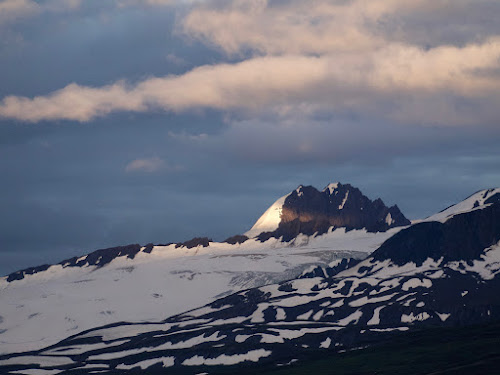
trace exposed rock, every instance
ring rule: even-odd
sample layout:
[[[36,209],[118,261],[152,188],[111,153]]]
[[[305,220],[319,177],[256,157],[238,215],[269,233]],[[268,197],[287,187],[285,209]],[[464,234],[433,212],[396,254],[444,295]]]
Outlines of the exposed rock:
[[[312,269],[305,272],[297,278],[310,278],[319,277],[328,278],[333,277],[339,273],[347,269],[352,267],[361,262],[361,259],[349,258],[344,258],[339,262],[335,266],[327,267],[318,266]]]
[[[121,256],[126,256],[132,260],[142,247],[136,243],[131,245],[121,246],[97,250],[85,256],[79,257],[74,257],[63,261],[58,264],[65,268],[68,267],[74,267],[93,266],[102,267],[110,262],[114,259]],[[22,280],[25,276],[45,271],[52,265],[45,265],[27,268],[13,273],[7,276],[7,281],[9,282],[17,280]]]
[[[206,247],[208,247],[210,242],[213,240],[206,237],[196,237],[186,242],[176,244],[174,248],[185,247],[189,249],[192,248],[199,246]]]
[[[110,262],[114,259],[121,256],[126,256],[130,259],[133,259],[140,250],[142,245],[136,244],[130,244],[132,245],[121,246],[97,250],[85,256],[81,257],[74,257],[70,259],[58,263],[64,267],[71,267],[75,266],[80,267],[85,265],[102,267]]]
[[[51,266],[46,264],[44,265],[39,266],[35,267],[32,267],[11,273],[7,278],[7,281],[10,282],[17,280],[22,280],[25,276],[26,275],[30,275],[47,270],[47,269]]]
[[[235,244],[241,244],[245,242],[249,239],[247,236],[243,235],[236,235],[226,239],[224,242],[234,245]]]
[[[154,247],[154,244],[152,243],[148,243],[145,247],[143,251],[144,252],[149,254],[150,253],[151,253]]]
[[[403,215],[397,206],[387,207],[380,198],[372,201],[362,194],[360,190],[348,184],[343,185],[338,183],[330,185],[321,192],[311,186],[300,186],[287,197],[282,208],[281,219],[277,230],[267,234],[263,233],[258,236],[259,240],[264,241],[271,237],[283,237],[283,241],[289,241],[301,233],[306,235],[321,234],[325,233],[332,227],[336,228],[344,227],[348,230],[365,228],[369,232],[382,232],[394,227],[410,225],[410,221]]]
[[[383,243],[380,248],[373,253],[373,257],[377,260],[390,259],[400,266],[410,261],[416,262],[418,266],[428,258],[437,260],[441,258],[445,261],[478,259],[485,248],[500,241],[500,204],[496,203],[482,209],[456,215],[444,223],[436,222],[427,222],[416,224],[396,234]]]

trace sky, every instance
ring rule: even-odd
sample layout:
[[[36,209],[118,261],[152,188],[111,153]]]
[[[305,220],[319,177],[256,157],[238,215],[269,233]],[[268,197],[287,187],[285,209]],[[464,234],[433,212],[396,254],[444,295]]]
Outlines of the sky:
[[[270,204],[301,184],[322,188],[331,182],[351,183],[372,199],[381,197],[387,205],[397,204],[409,219],[423,218],[461,200],[480,189],[500,186],[500,2],[491,0],[197,0],[0,0],[0,276],[26,267],[55,262],[101,248],[134,243],[169,243],[205,235],[217,241],[248,230]]]

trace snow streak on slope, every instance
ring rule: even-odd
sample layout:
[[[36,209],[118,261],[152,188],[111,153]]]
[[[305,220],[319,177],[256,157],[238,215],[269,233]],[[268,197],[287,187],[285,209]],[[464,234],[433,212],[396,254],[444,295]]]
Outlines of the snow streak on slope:
[[[396,228],[386,233],[368,233],[364,230],[347,232],[342,228],[318,237],[299,236],[288,244],[274,238],[262,243],[254,238],[236,246],[225,243],[210,243],[210,247],[195,247],[155,246],[150,253],[141,250],[133,259],[123,256],[100,268],[92,266],[64,268],[60,265],[51,266],[47,271],[25,276],[22,280],[7,282],[6,278],[0,279],[0,354],[35,349],[55,343],[63,338],[93,327],[121,321],[157,321],[210,302],[221,296],[244,289],[282,281],[294,278],[313,265],[326,265],[339,258],[364,258],[400,228]]]
[[[252,238],[258,235],[263,232],[271,232],[277,229],[281,220],[281,214],[283,205],[286,198],[291,194],[288,194],[280,198],[264,212],[264,213],[257,221],[251,229],[244,234],[248,237]]]

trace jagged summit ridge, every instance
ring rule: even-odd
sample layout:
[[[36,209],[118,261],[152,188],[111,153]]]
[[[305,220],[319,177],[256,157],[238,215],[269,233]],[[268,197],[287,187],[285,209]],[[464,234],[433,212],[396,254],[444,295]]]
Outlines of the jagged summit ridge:
[[[247,235],[255,235],[259,229],[274,228],[273,230],[263,230],[258,236],[262,241],[272,237],[278,238],[282,237],[283,241],[289,241],[300,234],[310,235],[326,233],[330,228],[339,228],[344,227],[348,230],[357,229],[365,229],[369,232],[382,232],[394,227],[410,225],[410,221],[405,217],[397,206],[387,207],[379,197],[373,201],[367,197],[357,188],[349,184],[342,184],[337,182],[329,184],[321,191],[312,186],[300,186],[289,194],[281,198],[261,217],[257,223],[264,222],[264,218],[269,219],[269,210],[273,210],[274,215],[272,224],[268,219],[266,227],[255,225]],[[279,213],[279,221],[276,214]]]
[[[278,199],[263,213],[250,230],[244,233],[244,235],[250,238],[255,237],[264,232],[271,232],[275,231],[278,227],[281,221],[281,217],[282,211],[285,201],[292,193],[283,196]],[[341,184],[338,182],[328,184],[321,192],[328,192],[331,196]],[[299,185],[295,191],[300,197],[302,194],[301,189],[305,187],[303,185]]]

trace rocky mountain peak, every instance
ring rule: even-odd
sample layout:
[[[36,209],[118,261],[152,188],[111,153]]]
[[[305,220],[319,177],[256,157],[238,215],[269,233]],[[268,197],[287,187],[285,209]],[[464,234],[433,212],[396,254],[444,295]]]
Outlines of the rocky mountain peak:
[[[403,215],[397,206],[387,207],[379,197],[373,201],[367,197],[357,188],[349,184],[342,184],[338,182],[329,184],[321,191],[312,186],[305,186],[301,185],[284,198],[280,211],[279,221],[275,230],[259,234],[259,239],[265,240],[271,237],[283,237],[283,241],[289,241],[299,234],[312,235],[316,233],[322,234],[328,231],[331,227],[338,228],[343,227],[348,230],[357,229],[365,229],[370,232],[385,231],[393,227],[410,225],[410,221]]]

